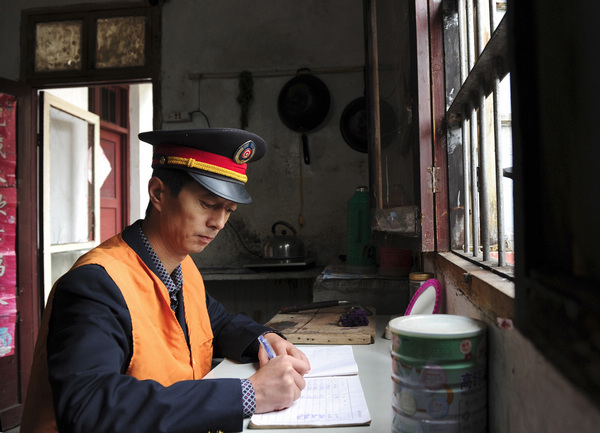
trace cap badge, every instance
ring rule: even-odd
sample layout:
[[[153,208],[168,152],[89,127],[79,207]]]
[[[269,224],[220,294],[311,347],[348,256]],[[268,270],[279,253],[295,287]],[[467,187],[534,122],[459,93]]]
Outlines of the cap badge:
[[[241,145],[235,152],[233,159],[237,164],[242,164],[246,163],[254,156],[256,148],[255,144],[252,140],[248,140],[248,141]]]

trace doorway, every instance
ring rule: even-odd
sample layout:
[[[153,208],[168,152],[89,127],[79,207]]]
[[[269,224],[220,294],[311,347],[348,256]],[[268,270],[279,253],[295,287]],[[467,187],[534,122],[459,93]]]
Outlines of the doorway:
[[[147,200],[146,183],[149,175],[151,156],[151,147],[140,144],[136,134],[152,128],[152,88],[150,84],[133,84],[67,88],[45,90],[46,98],[60,101],[78,112],[79,119],[85,115],[96,116],[98,120],[97,126],[89,126],[99,130],[98,147],[88,146],[90,150],[84,151],[86,137],[78,138],[69,154],[75,156],[80,149],[79,161],[69,161],[69,166],[55,171],[53,181],[45,180],[43,187],[51,197],[60,184],[67,186],[55,195],[70,204],[77,221],[89,220],[85,240],[83,234],[76,239],[83,243],[70,242],[66,245],[57,246],[51,243],[44,243],[44,300],[55,281],[68,270],[79,256],[103,241],[120,232],[126,226],[137,219],[143,217],[144,204]],[[46,226],[45,231],[51,230],[43,238],[55,238],[58,231],[63,232],[71,227],[63,215],[59,215],[61,208],[44,209],[42,221],[59,221],[52,226]],[[79,185],[88,184],[89,196],[78,196],[66,187],[74,184],[70,172],[73,166],[80,166],[89,165],[87,178],[75,183]],[[58,148],[63,144],[44,143],[50,138],[44,138],[43,145],[46,150],[42,155],[60,155],[63,151]],[[40,179],[49,179],[46,171],[52,170],[47,163],[43,163]],[[58,157],[57,168],[65,160]]]
[[[45,6],[32,8],[30,2],[19,2],[2,17],[12,30],[6,64],[21,65],[3,69],[18,72],[18,82],[0,78],[0,91],[17,99],[17,128],[19,182],[17,186],[16,251],[18,280],[13,286],[16,302],[10,322],[15,325],[14,354],[0,357],[0,371],[3,382],[0,404],[0,432],[19,425],[33,354],[33,349],[44,304],[46,288],[43,274],[52,272],[43,262],[42,241],[43,220],[49,216],[39,207],[42,190],[41,144],[38,139],[39,88],[85,110],[97,113],[89,105],[89,88],[84,86],[128,83],[129,91],[126,129],[129,134],[119,142],[110,136],[101,152],[107,152],[111,142],[121,146],[120,150],[115,147],[113,160],[108,156],[106,167],[115,162],[121,166],[117,177],[110,180],[123,186],[111,190],[121,192],[107,208],[120,218],[114,217],[106,230],[98,225],[100,232],[114,231],[142,216],[147,202],[147,180],[150,176],[151,146],[138,144],[137,133],[153,129],[154,97],[159,102],[161,2],[114,2],[107,5],[97,1],[75,7],[59,1],[49,1]],[[70,213],[83,213],[87,221],[83,228],[87,236],[96,229],[95,220],[87,213],[88,203],[82,209],[71,207]],[[78,185],[65,185],[70,188],[81,187],[78,197],[92,196],[87,189],[88,180],[79,178]],[[82,167],[67,166],[65,160],[58,160],[57,172],[60,176]],[[111,196],[103,181],[99,195]],[[117,156],[126,152],[126,158],[116,162]],[[81,144],[86,147],[90,140],[86,138]],[[92,238],[100,243],[101,234]],[[103,173],[94,173],[98,181]],[[81,159],[80,148],[74,147]],[[61,162],[66,169],[61,173]],[[70,266],[65,259],[64,266]]]
[[[2,119],[0,123],[17,141],[16,166],[8,164],[4,168],[11,166],[20,173],[17,196],[14,200],[0,200],[1,210],[6,213],[4,222],[10,221],[12,226],[16,226],[16,236],[2,236],[4,242],[12,240],[14,253],[7,258],[6,249],[0,255],[6,264],[8,259],[12,260],[11,272],[0,273],[4,280],[4,290],[0,290],[0,319],[10,325],[11,342],[5,337],[2,342],[5,350],[8,343],[14,352],[3,351],[0,357],[0,376],[4,379],[0,402],[0,431],[6,431],[20,424],[22,404],[28,384],[34,346],[46,293],[45,274],[51,275],[51,266],[44,266],[42,250],[43,225],[48,216],[38,205],[44,183],[52,186],[53,182],[42,182],[43,170],[37,131],[38,113],[42,111],[39,93],[27,85],[0,78],[0,94],[16,102],[16,116],[11,130]],[[128,194],[129,202],[124,204],[129,220],[120,221],[123,226],[142,216],[148,201],[147,184],[151,171],[152,147],[137,140],[138,132],[151,130],[153,121],[152,83],[129,84],[128,124],[129,140],[121,143],[128,151],[128,159],[122,171],[128,173],[126,185],[122,189]],[[59,94],[60,99],[67,100],[87,114],[80,116],[87,119],[89,88],[75,88],[47,89],[47,93]],[[73,164],[67,162],[74,152],[86,155],[90,142],[87,137],[72,149],[64,147],[58,151],[57,172],[64,178],[67,172],[73,174]],[[68,269],[83,250],[57,253],[57,260],[61,254],[62,265]],[[86,224],[69,234],[88,233],[91,228],[89,214],[85,211]],[[10,142],[5,135],[0,134],[0,142],[7,152]],[[75,123],[83,122],[87,132],[89,122],[75,115]],[[58,237],[58,244],[65,243],[64,239],[77,240],[77,236],[65,238]],[[79,186],[89,184],[86,175],[78,182]],[[61,112],[58,119],[59,123],[70,117]],[[90,197],[88,189],[78,194]],[[73,229],[68,223],[63,222],[62,226]],[[64,182],[63,186],[70,187],[70,182]],[[8,197],[7,192],[3,191],[2,197]],[[11,152],[13,158],[15,149],[13,145]],[[71,208],[71,213],[81,210]],[[59,194],[58,200],[66,199]],[[6,233],[7,226],[1,228]],[[100,235],[93,239],[101,240]]]

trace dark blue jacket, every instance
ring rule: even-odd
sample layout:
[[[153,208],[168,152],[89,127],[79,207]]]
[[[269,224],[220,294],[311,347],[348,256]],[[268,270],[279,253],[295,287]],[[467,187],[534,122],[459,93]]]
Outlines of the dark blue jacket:
[[[243,427],[242,393],[239,379],[209,379],[179,382],[166,388],[151,380],[140,381],[126,374],[132,351],[131,319],[125,302],[118,287],[102,268],[96,265],[85,265],[70,271],[60,279],[56,287],[47,343],[49,374],[53,393],[58,426],[61,432],[128,432],[166,432],[241,431]],[[243,315],[232,315],[226,312],[222,305],[207,293],[206,301],[214,337],[214,357],[225,357],[243,362],[255,361],[258,349],[257,336],[270,329],[257,323]],[[155,268],[140,240],[135,226],[129,226],[123,233],[123,238],[156,274]],[[183,317],[184,302],[180,297],[177,317]],[[185,332],[185,323],[179,319]]]

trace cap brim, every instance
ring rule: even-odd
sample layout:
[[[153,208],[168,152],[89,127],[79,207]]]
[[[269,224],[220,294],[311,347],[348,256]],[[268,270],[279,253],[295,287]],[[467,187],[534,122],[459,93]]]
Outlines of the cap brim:
[[[187,171],[188,174],[198,183],[213,193],[225,199],[241,204],[250,204],[252,200],[243,183],[230,179],[224,180],[214,177],[200,174],[196,172]]]

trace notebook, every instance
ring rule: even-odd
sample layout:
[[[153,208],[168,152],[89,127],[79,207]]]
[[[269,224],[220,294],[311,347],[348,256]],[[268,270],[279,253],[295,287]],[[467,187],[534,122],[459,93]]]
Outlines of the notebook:
[[[284,410],[261,414],[254,414],[250,420],[249,427],[255,429],[349,426],[370,424],[371,419],[358,374],[358,369],[351,346],[301,346],[302,351],[306,354],[311,365],[311,371],[305,376],[306,386],[303,390],[299,399],[294,402],[292,406]]]

